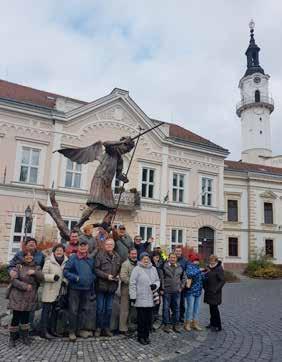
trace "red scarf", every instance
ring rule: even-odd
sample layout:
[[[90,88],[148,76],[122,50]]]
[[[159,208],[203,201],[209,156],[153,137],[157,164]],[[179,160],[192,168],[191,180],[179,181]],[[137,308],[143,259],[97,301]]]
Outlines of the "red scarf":
[[[82,253],[78,250],[76,254],[79,260],[80,259],[87,259],[88,257],[88,252]]]
[[[68,257],[72,254],[76,254],[78,250],[78,244],[69,244],[66,249],[65,252],[65,253]]]

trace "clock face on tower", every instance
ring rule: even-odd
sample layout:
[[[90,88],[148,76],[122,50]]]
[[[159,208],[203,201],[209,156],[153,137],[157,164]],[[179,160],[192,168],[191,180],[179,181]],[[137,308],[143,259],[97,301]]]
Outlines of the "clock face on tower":
[[[257,76],[254,78],[254,83],[258,84],[259,83],[261,82],[261,78]]]

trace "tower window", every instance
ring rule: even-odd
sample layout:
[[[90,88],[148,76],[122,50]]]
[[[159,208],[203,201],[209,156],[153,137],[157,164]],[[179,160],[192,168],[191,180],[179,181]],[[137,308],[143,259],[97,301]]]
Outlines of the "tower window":
[[[261,91],[257,90],[255,92],[255,102],[260,102],[260,92]]]
[[[261,135],[263,133],[261,129],[260,132]]]
[[[262,118],[260,116],[259,120],[262,121]]]

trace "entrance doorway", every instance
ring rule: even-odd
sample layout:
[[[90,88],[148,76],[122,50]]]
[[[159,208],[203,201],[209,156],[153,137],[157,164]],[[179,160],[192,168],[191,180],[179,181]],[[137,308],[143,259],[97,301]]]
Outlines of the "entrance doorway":
[[[214,254],[214,231],[212,228],[208,227],[203,227],[199,229],[198,233],[199,249],[199,253],[202,255],[203,259],[207,262],[210,255]]]

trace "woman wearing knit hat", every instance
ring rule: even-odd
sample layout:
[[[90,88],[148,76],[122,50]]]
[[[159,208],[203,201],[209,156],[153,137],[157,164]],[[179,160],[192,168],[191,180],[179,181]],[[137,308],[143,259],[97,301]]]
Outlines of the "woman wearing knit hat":
[[[160,282],[158,274],[156,268],[152,264],[148,253],[145,252],[140,254],[140,260],[137,265],[133,270],[131,274],[130,281],[129,289],[130,299],[131,303],[136,307],[137,313],[137,325],[138,339],[139,343],[145,345],[150,343],[149,334],[152,322],[152,311],[154,304],[154,298],[157,296],[153,294],[160,286]]]

